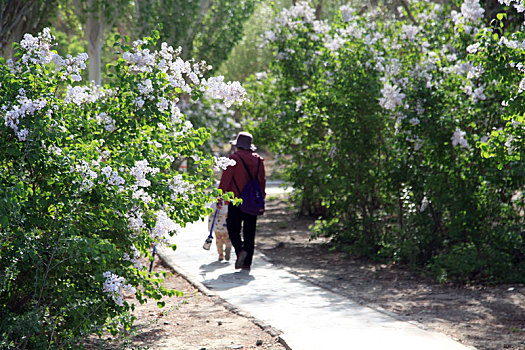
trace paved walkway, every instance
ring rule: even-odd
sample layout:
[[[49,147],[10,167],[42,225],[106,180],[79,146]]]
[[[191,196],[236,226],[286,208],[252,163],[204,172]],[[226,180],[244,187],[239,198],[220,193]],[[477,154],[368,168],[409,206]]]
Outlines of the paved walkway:
[[[293,350],[358,349],[449,350],[460,350],[471,349],[436,332],[426,330],[416,325],[399,320],[386,314],[359,304],[349,299],[314,285],[269,263],[260,253],[256,253],[251,271],[234,270],[235,253],[230,262],[219,262],[214,242],[211,250],[207,251],[201,248],[207,235],[207,222],[198,222],[188,226],[182,233],[173,238],[173,243],[177,244],[177,250],[162,249],[158,252],[162,259],[184,275],[203,284],[220,297],[254,317],[283,332],[281,339]]]

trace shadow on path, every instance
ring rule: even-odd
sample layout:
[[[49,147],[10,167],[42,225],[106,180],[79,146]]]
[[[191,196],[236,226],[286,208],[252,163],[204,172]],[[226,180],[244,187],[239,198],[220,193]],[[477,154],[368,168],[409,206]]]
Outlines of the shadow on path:
[[[212,272],[216,270],[224,267],[230,264],[229,263],[229,262],[214,261],[214,262],[207,264],[203,264],[199,267],[202,272]]]
[[[231,289],[239,286],[246,285],[255,280],[255,277],[249,274],[249,272],[242,270],[243,271],[222,274],[217,277],[218,278],[205,280],[203,282],[204,285],[213,290],[223,291]]]

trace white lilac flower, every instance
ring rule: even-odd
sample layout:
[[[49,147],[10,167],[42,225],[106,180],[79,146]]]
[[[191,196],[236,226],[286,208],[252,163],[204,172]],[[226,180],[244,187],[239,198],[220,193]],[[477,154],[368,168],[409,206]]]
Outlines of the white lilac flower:
[[[5,125],[13,130],[17,136],[20,141],[26,141],[28,134],[28,129],[19,130],[19,126],[20,120],[29,115],[34,115],[38,111],[43,110],[47,106],[48,102],[44,98],[40,98],[36,100],[31,100],[26,97],[24,89],[20,89],[19,94],[16,98],[17,103],[10,108],[6,105],[2,106],[2,110],[6,111],[4,117],[4,121]]]
[[[157,107],[159,110],[159,111],[163,112],[169,109],[169,104],[168,100],[163,97],[160,97],[158,102],[157,103]]]
[[[92,84],[89,86],[74,86],[76,87],[69,86],[67,87],[66,94],[64,98],[64,103],[73,103],[79,106],[87,103],[91,103],[95,102],[100,99],[106,95],[104,91],[101,87]]]
[[[63,150],[59,147],[55,145],[51,145],[50,147],[49,145],[48,151],[53,154],[57,155],[61,155]]]
[[[153,199],[144,189],[140,188],[140,189],[134,191],[131,198],[139,200],[146,204],[149,204]]]
[[[469,45],[467,48],[467,52],[470,53],[474,54],[474,53],[478,52],[479,49],[481,45],[480,43],[474,43],[476,44]]]
[[[344,5],[340,7],[340,9],[341,15],[344,21],[349,22],[350,22],[357,18],[355,9],[347,5]]]
[[[132,232],[131,238],[133,239],[137,237],[145,227],[145,224],[142,217],[143,213],[139,210],[133,210],[131,214],[126,214],[125,217],[127,218],[128,222],[128,226],[129,228]]]
[[[423,144],[423,140],[420,138],[416,138],[414,141],[413,139],[414,143],[414,149],[415,151],[419,151],[422,148]]]
[[[133,42],[131,50],[124,53],[122,58],[127,61],[130,66],[130,70],[134,72],[141,72],[139,73],[148,72],[152,72],[153,68],[156,63],[156,57],[154,53],[151,53],[149,49],[143,50],[139,47],[145,43],[140,40]]]
[[[336,33],[333,37],[328,35],[327,37],[326,35],[324,42],[324,46],[329,50],[333,52],[338,50],[342,47],[343,47],[346,41],[342,38]]]
[[[465,138],[466,132],[463,131],[458,128],[456,128],[452,137],[451,138],[453,147],[459,145],[464,148],[469,149],[470,149],[470,147],[466,139]]]
[[[267,31],[263,34],[263,38],[264,42],[273,42],[277,40],[277,37],[274,31],[270,30],[268,31]]]
[[[202,83],[206,88],[206,94],[210,97],[214,99],[220,99],[224,100],[224,104],[228,107],[235,103],[239,103],[245,100],[246,93],[245,89],[241,86],[239,82],[231,82],[225,83],[223,76],[209,78],[207,81],[203,78]]]
[[[66,80],[69,76],[72,81],[82,81],[81,73],[86,67],[86,62],[89,56],[85,53],[81,53],[75,57],[68,55],[65,59],[57,54],[52,54],[52,59],[55,65],[55,69],[62,72],[61,80]]]
[[[379,98],[379,102],[382,107],[388,110],[394,110],[398,106],[402,105],[403,99],[405,98],[405,94],[401,93],[399,87],[398,87],[387,82],[384,85],[381,91],[383,97]]]
[[[523,78],[520,82],[518,88],[518,93],[520,93],[524,91],[525,91],[525,78]]]
[[[476,103],[480,101],[480,100],[484,100],[486,99],[486,95],[484,94],[485,88],[484,86],[480,86],[480,87],[475,88],[472,93],[472,98],[474,103]]]
[[[23,129],[15,132],[17,137],[19,140],[20,141],[26,141],[28,136],[29,132],[27,129]]]
[[[123,293],[125,292],[129,293],[134,294],[136,293],[136,289],[132,286],[126,283],[124,278],[113,273],[109,271],[105,271],[102,276],[106,278],[106,280],[103,285],[103,291],[110,294],[114,301],[117,305],[122,306],[124,297]]]
[[[146,159],[141,161],[136,161],[134,166],[130,169],[130,174],[135,177],[136,181],[135,187],[150,187],[151,182],[145,178],[148,173],[155,174],[159,172],[159,168],[155,168],[149,167],[149,163]]]
[[[338,150],[336,146],[334,145],[332,145],[329,150],[328,155],[331,159],[335,158],[338,152],[337,152]]]
[[[132,256],[131,256],[127,253],[123,253],[123,260],[130,261],[132,262],[134,267],[137,269],[141,269],[143,266],[141,260],[142,255],[140,251],[133,245],[131,247]]]
[[[123,189],[123,185],[126,181],[119,175],[118,171],[114,170],[113,170],[111,166],[107,166],[101,169],[101,175],[104,175],[109,186],[117,186],[120,188],[118,189]],[[99,183],[103,182],[100,178]]]
[[[485,11],[481,6],[479,2],[479,0],[465,0],[461,6],[461,13],[463,17],[467,20],[471,22],[477,22],[484,17],[483,16],[483,15]]]
[[[265,72],[258,72],[260,73],[255,73],[255,76],[257,80],[263,80],[267,78],[267,73]]]
[[[420,208],[420,212],[424,212],[427,207],[428,207],[429,201],[427,197],[425,195],[422,200]]]
[[[133,102],[139,109],[142,108],[145,102],[141,97],[136,97],[138,98],[135,98]]]
[[[473,88],[472,85],[464,85],[462,88],[463,91],[472,98],[473,103],[476,103],[482,100],[486,100],[486,95],[484,94],[485,88],[484,86],[476,87],[478,88]]]
[[[91,168],[90,164],[84,161],[80,161],[80,164],[76,164],[71,170],[71,172],[75,172],[79,174],[82,179],[80,182],[80,189],[84,191],[89,191],[94,185],[94,180],[98,177],[98,173]],[[74,182],[77,183],[79,182]]]
[[[98,124],[104,123],[104,129],[109,132],[113,132],[116,128],[116,123],[114,119],[113,119],[104,112],[102,112],[96,116],[96,120]]]
[[[51,45],[55,39],[51,34],[49,28],[44,28],[42,32],[36,37],[26,33],[20,43],[21,47],[26,50],[17,62],[13,62],[13,68],[17,70],[21,69],[20,64],[45,65],[52,62],[54,54],[51,50]]]
[[[149,96],[154,90],[151,79],[147,79],[142,82],[138,84],[138,88],[140,93],[144,96]]]
[[[299,111],[301,108],[303,104],[301,99],[298,99],[296,102],[296,106],[295,111]]]
[[[525,12],[525,1],[523,0],[498,0],[500,4],[504,4],[508,6],[509,6],[514,3],[514,5],[513,5],[517,11],[517,12],[522,13],[520,12]]]
[[[507,151],[508,155],[510,155],[514,152],[515,148],[513,145],[513,142],[515,138],[513,134],[509,135],[505,143],[506,148],[507,146]]]
[[[175,130],[173,133],[173,137],[176,138],[180,136],[183,136],[189,132],[193,128],[193,124],[189,121],[186,121],[179,123],[180,129],[179,131]]]
[[[414,117],[415,118],[411,118],[409,121],[410,124],[414,126],[418,125],[420,122],[420,120],[418,118]]]
[[[509,40],[507,37],[503,36],[502,36],[499,41],[499,45],[509,47],[507,48],[516,49],[521,49],[521,50],[525,49],[525,41]],[[511,65],[515,64],[512,61]]]
[[[178,233],[182,227],[169,218],[167,214],[163,210],[159,210],[156,214],[156,222],[155,226],[151,231],[151,235],[153,239],[158,240],[162,244],[167,244],[170,234],[174,232]]]
[[[227,170],[225,169],[229,166],[234,166],[236,165],[236,161],[232,159],[225,157],[214,157],[214,170],[218,171],[223,170]]]
[[[315,9],[311,7],[308,1],[298,1],[296,4],[288,9],[283,9],[278,17],[275,22],[281,27],[287,27],[291,29],[295,29],[299,24],[313,23],[315,20]]]
[[[178,174],[172,178],[170,182],[169,187],[172,193],[170,198],[174,201],[180,198],[184,200],[189,200],[188,193],[194,190],[195,186],[191,183],[188,182],[183,179],[182,175]]]
[[[403,25],[401,31],[401,38],[409,40],[411,40],[411,41],[415,39],[420,30],[420,28],[419,26],[411,25]]]

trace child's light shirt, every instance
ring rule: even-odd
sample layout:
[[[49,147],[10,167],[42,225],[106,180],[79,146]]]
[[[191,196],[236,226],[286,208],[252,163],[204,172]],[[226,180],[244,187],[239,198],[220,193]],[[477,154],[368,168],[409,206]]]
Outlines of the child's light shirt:
[[[228,207],[227,205],[223,205],[221,209],[218,211],[216,216],[214,229],[214,233],[227,233],[227,231],[226,220],[228,211]],[[208,231],[212,229],[211,228],[213,222],[216,206],[215,202],[211,207],[214,211],[214,212],[210,214],[208,221]]]

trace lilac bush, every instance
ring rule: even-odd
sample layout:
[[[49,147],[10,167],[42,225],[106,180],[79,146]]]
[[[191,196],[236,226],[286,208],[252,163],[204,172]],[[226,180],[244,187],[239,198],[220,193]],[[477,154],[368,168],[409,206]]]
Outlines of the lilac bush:
[[[523,1],[501,1],[501,13],[489,24],[479,0],[458,1],[455,8],[432,2],[412,2],[409,12],[401,6],[395,14],[379,9],[360,15],[357,10],[344,5],[333,22],[315,20],[315,10],[303,1],[276,16],[274,29],[264,35],[276,58],[268,71],[252,77],[249,90],[249,116],[256,116],[253,127],[256,136],[283,159],[285,177],[297,188],[302,210],[321,217],[313,232],[331,236],[352,253],[429,268],[440,281],[523,281],[525,274],[525,244],[522,230],[524,202],[521,193],[524,183],[522,107],[523,51],[523,33],[505,30],[505,10],[523,12]]]
[[[85,68],[86,55],[61,57],[52,50],[54,39],[47,28],[36,37],[27,34],[18,46],[15,60],[0,61],[0,114],[3,120],[0,130],[0,243],[2,253],[0,257],[0,306],[3,311],[0,323],[0,348],[73,348],[81,346],[79,339],[94,332],[101,333],[105,327],[114,332],[129,328],[133,321],[132,310],[136,303],[178,293],[162,287],[163,276],[156,273],[150,274],[140,260],[150,257],[151,246],[169,244],[169,238],[190,222],[197,220],[207,213],[205,203],[222,195],[218,190],[211,190],[213,167],[229,165],[224,159],[215,159],[200,147],[210,135],[206,129],[193,127],[176,104],[183,94],[197,98],[207,93],[229,106],[243,101],[246,92],[238,83],[225,82],[221,77],[204,78],[209,68],[205,62],[183,61],[179,51],[163,43],[159,51],[152,51],[156,38],[149,38],[131,43],[124,41],[115,45],[121,56],[108,67],[111,80],[105,85],[82,84],[80,71]],[[189,157],[195,159],[194,172],[180,173],[172,166],[178,160]]]

